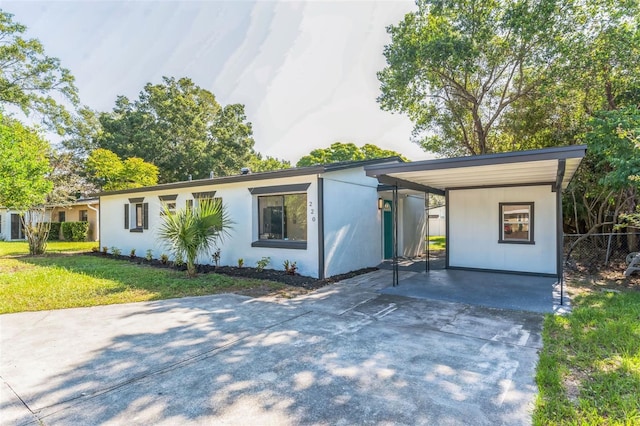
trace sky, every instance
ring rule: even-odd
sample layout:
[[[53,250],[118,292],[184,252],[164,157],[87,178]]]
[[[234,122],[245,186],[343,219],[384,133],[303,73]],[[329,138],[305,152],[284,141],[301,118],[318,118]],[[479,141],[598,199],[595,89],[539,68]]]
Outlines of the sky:
[[[134,100],[147,82],[160,83],[162,76],[189,77],[198,85],[212,92],[221,104],[242,103],[254,130],[255,149],[263,154],[295,162],[313,149],[325,147],[336,141],[373,144],[400,152],[412,160],[425,159],[429,156],[410,140],[412,125],[407,117],[381,110],[376,100],[380,90],[376,72],[384,68],[383,48],[390,40],[385,28],[400,21],[405,14],[416,8],[412,0],[382,1],[252,1],[24,1],[0,1],[0,8],[15,15],[14,19],[28,27],[27,36],[39,39],[44,45],[46,54],[60,59],[62,65],[74,74],[82,103],[98,111],[111,111],[118,94]]]

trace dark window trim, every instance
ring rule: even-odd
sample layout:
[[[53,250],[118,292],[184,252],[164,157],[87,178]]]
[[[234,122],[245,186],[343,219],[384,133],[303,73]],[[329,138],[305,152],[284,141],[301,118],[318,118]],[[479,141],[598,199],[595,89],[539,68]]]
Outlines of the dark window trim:
[[[279,248],[286,249],[307,250],[307,241],[299,241],[277,240],[258,240],[251,243],[251,247],[256,247]]]
[[[516,244],[535,245],[534,232],[534,202],[499,202],[499,238],[498,243],[503,244]],[[507,240],[503,239],[504,231],[503,226],[504,228],[503,206],[508,206],[510,205],[528,205],[530,209],[529,226],[529,240]]]
[[[176,200],[178,195],[176,194],[172,195],[159,195],[158,197],[160,201],[165,202],[170,201],[174,201]]]
[[[301,184],[293,184],[270,186],[262,187],[258,187],[248,188],[249,192],[253,195],[267,195],[271,194],[276,195],[280,193],[306,192],[309,187],[312,183],[303,183]]]
[[[295,240],[269,239],[259,239],[255,242],[273,241],[280,242],[290,245],[292,243],[304,243],[304,247],[300,247],[300,249],[306,249],[307,239],[303,241]],[[263,197],[274,196],[278,196],[282,197],[283,207],[283,213],[284,211],[284,197],[288,195],[298,195],[303,194],[307,196],[307,203],[308,201],[308,195],[306,192],[302,193],[298,192],[299,193],[287,193],[275,194],[269,193],[265,195],[260,195]],[[258,231],[259,235],[262,228],[262,218],[260,213],[259,196],[258,199]],[[281,248],[290,248],[292,247],[286,247],[270,246],[268,247]],[[308,236],[308,229],[309,224],[307,222],[307,238]],[[298,247],[293,247],[294,248]]]
[[[130,198],[128,199],[130,204],[134,204],[141,203],[144,201],[144,197],[141,197],[137,198]]]
[[[216,191],[207,191],[205,192],[193,192],[192,195],[194,199],[204,199],[209,198],[213,199],[215,197]]]
[[[129,232],[134,233],[141,233],[143,232],[143,228],[133,228],[129,230],[131,231]]]

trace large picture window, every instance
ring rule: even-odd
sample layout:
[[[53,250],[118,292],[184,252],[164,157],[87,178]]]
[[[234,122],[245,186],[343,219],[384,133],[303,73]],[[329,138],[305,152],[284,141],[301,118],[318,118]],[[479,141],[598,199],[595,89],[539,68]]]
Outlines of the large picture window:
[[[262,196],[258,197],[259,240],[307,241],[307,196],[305,192],[301,194],[293,194]]]
[[[534,244],[534,239],[533,235],[534,227],[534,202],[522,202],[520,203],[499,203],[500,215],[500,234],[499,243],[505,243]]]

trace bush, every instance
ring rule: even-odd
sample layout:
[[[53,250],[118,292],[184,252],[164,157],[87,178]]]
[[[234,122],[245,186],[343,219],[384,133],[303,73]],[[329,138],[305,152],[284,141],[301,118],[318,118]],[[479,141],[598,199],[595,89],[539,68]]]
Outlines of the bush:
[[[85,241],[87,237],[89,227],[89,223],[86,221],[81,221],[77,222],[64,222],[60,223],[63,236],[65,240],[70,241],[76,242]]]
[[[57,222],[52,222],[50,225],[50,230],[48,238],[49,241],[59,241],[60,239],[61,223]]]

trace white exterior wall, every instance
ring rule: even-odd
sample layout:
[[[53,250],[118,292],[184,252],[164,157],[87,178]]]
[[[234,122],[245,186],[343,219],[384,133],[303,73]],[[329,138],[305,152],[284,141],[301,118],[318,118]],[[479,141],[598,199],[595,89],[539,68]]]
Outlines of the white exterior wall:
[[[307,193],[307,206],[311,201],[315,207],[317,200],[317,179],[315,175],[297,177],[249,181],[224,184],[196,186],[185,188],[102,196],[100,201],[100,228],[101,246],[120,248],[123,254],[128,254],[134,247],[138,256],[145,256],[147,249],[153,250],[153,258],[159,258],[161,254],[170,252],[157,237],[157,231],[161,222],[162,205],[158,196],[177,194],[176,209],[185,208],[187,199],[193,199],[192,192],[201,192],[216,191],[215,198],[220,197],[234,224],[229,237],[219,244],[221,251],[221,265],[236,266],[239,258],[243,258],[245,266],[254,267],[263,256],[269,256],[271,261],[267,268],[282,269],[284,260],[297,262],[299,274],[318,277],[318,229],[317,208],[307,207],[307,250],[275,248],[251,247],[251,243],[258,240],[258,215],[257,196],[250,194],[248,187],[261,187],[301,183],[310,183]],[[144,203],[149,203],[149,229],[139,233],[124,228],[124,204],[129,203],[128,199],[144,197]],[[212,264],[211,256],[198,259],[199,264]]]
[[[366,176],[362,167],[324,173],[324,224],[325,246],[325,276],[331,276],[378,265],[382,258],[381,212],[377,207],[378,194],[377,189],[378,183],[377,179]]]
[[[410,257],[418,256],[424,253],[425,245],[426,226],[425,217],[425,204],[424,197],[409,195],[411,196],[401,197],[401,220],[402,228],[401,248],[400,252],[401,256]]]
[[[444,236],[446,233],[446,212],[445,207],[437,207],[429,210],[429,215],[437,215],[438,217],[429,219],[429,236]]]
[[[10,216],[7,209],[0,209],[0,240],[9,241],[10,239],[10,229],[11,225],[10,220]]]
[[[448,237],[449,266],[537,273],[556,274],[556,194],[552,192],[551,185],[518,187],[459,190],[450,190],[447,208],[449,216],[449,233]],[[534,202],[534,211],[533,220],[535,244],[498,244],[500,226],[499,202]]]

